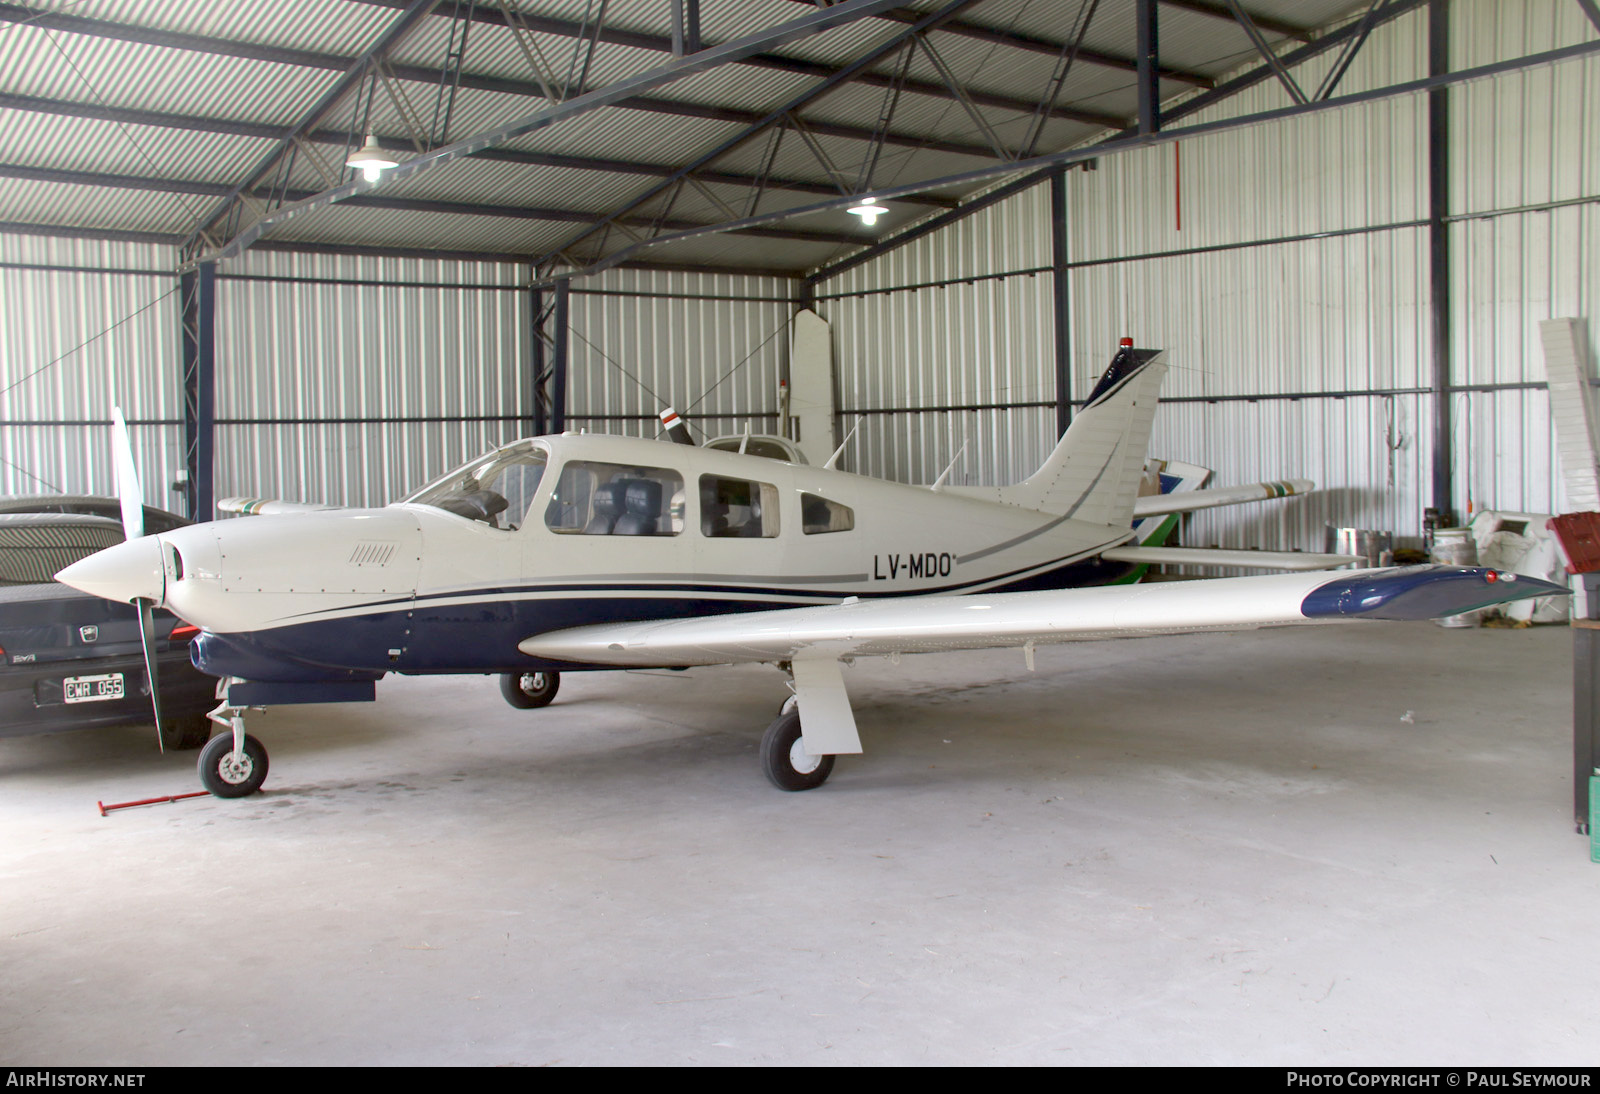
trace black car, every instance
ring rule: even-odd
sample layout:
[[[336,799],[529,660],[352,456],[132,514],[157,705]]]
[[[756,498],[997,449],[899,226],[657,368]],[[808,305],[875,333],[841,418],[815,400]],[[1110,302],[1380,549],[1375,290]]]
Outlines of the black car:
[[[114,499],[83,497],[0,498],[0,737],[129,723],[154,722],[136,608],[84,594],[53,581],[53,574],[71,563],[124,539],[121,524],[110,516],[120,511]],[[163,713],[162,742],[168,748],[198,748],[212,732],[206,712],[216,705],[215,679],[196,670],[189,660],[189,641],[199,631],[161,609],[154,612],[157,660]],[[159,532],[188,523],[179,516],[146,507],[146,530]]]

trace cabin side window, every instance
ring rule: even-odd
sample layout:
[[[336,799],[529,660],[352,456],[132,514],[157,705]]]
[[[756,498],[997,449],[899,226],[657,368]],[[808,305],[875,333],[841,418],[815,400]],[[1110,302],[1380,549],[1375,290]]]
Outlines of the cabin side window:
[[[544,515],[547,528],[560,534],[650,536],[676,536],[682,531],[684,510],[684,481],[678,472],[665,468],[571,460],[563,468]]]
[[[709,538],[773,538],[779,534],[778,491],[772,484],[703,474],[699,481],[702,533]]]
[[[850,507],[810,493],[802,493],[802,530],[805,535],[810,535],[849,531],[854,528],[854,514]]]

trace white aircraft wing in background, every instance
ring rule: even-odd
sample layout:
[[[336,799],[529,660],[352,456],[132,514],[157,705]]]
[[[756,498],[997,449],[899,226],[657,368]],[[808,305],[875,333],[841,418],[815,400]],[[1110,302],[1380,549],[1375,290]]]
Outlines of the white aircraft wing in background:
[[[255,497],[227,497],[216,502],[216,508],[219,512],[246,515],[281,515],[325,511],[340,507],[316,503],[303,503]]]
[[[1181,491],[1148,495],[1137,498],[1134,504],[1134,517],[1139,518],[1153,515],[1183,512],[1261,500],[1268,500],[1303,495],[1315,489],[1315,484],[1309,479],[1290,479],[1227,487]]]

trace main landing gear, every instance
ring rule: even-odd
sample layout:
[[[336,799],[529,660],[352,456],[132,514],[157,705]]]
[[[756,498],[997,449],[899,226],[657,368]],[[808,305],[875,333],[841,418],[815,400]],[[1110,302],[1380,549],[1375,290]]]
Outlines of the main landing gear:
[[[508,704],[517,709],[536,709],[549,705],[556,696],[560,683],[560,674],[556,672],[522,672],[503,674],[500,679],[501,692]]]
[[[813,755],[805,751],[799,711],[791,700],[764,733],[760,748],[763,773],[774,786],[786,791],[810,790],[825,782],[833,770],[835,759],[833,755]]]

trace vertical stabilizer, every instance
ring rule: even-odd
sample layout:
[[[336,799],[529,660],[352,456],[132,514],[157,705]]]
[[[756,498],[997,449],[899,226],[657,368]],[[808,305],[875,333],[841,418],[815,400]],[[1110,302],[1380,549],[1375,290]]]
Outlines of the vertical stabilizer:
[[[1000,502],[1062,515],[1087,522],[1125,527],[1130,526],[1146,457],[1159,391],[1167,369],[1165,352],[1135,349],[1126,341],[1061,440],[1039,471],[1020,483],[997,490]]]
[[[813,311],[803,309],[794,316],[789,372],[790,381],[789,412],[793,420],[793,431],[790,435],[812,466],[821,466],[840,442],[836,436],[833,357],[830,325]]]

